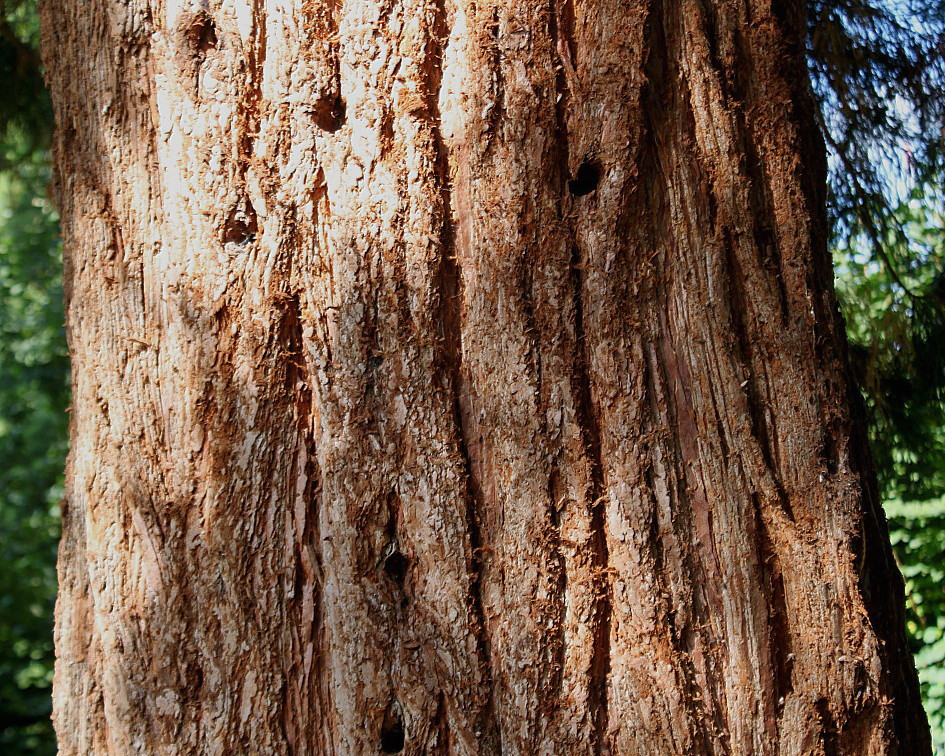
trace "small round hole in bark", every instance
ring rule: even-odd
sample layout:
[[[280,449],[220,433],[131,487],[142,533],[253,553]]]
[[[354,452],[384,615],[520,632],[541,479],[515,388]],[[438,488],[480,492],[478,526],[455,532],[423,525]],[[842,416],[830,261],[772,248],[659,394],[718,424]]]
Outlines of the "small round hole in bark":
[[[204,23],[197,28],[195,38],[195,47],[198,52],[204,54],[217,46],[217,37],[215,27],[211,19],[206,18]]]
[[[602,167],[598,162],[586,161],[579,166],[576,177],[568,182],[568,188],[570,193],[574,196],[584,196],[596,190],[600,181]]]
[[[345,102],[341,96],[337,95],[338,96],[328,97],[318,103],[312,113],[316,124],[320,129],[329,133],[333,133],[337,131],[344,125],[346,117],[346,107]]]
[[[399,753],[403,751],[405,743],[405,733],[403,725],[398,714],[392,706],[385,715],[385,719],[382,728],[380,746],[382,753],[393,754]]]
[[[406,577],[408,562],[406,558],[398,549],[394,549],[384,560],[383,567],[385,573],[391,580],[399,585],[402,585]]]
[[[211,50],[216,48],[218,43],[215,25],[211,16],[205,11],[200,11],[195,14],[185,16],[182,25],[178,27],[186,43],[197,57],[202,58]]]
[[[256,213],[248,199],[234,207],[224,225],[222,236],[223,243],[229,245],[231,244],[242,247],[247,245],[254,241],[258,230]]]

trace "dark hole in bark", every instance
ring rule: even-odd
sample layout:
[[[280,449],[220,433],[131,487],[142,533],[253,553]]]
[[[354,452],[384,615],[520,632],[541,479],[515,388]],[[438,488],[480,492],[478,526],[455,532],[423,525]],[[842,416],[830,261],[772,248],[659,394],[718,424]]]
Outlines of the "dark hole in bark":
[[[399,585],[402,585],[405,579],[407,570],[408,563],[406,558],[399,550],[395,549],[388,555],[384,561],[383,568],[386,575],[393,581]]]
[[[211,19],[206,18],[202,24],[196,28],[195,42],[195,46],[198,52],[205,53],[217,47],[217,37],[214,24]]]
[[[579,166],[576,177],[568,182],[568,188],[570,193],[574,196],[584,196],[596,190],[600,181],[602,167],[598,162],[586,161]]]
[[[183,33],[194,51],[201,58],[209,51],[217,47],[217,38],[215,26],[212,18],[204,10],[186,20],[183,29]]]
[[[203,685],[204,676],[201,667],[197,664],[192,664],[189,669],[190,674],[189,677],[190,689],[195,692],[199,692]]]
[[[224,244],[234,244],[238,246],[246,246],[255,240],[257,232],[257,219],[255,211],[251,203],[246,199],[232,210],[224,226],[222,240]]]
[[[332,97],[327,97],[318,103],[313,112],[314,119],[317,126],[324,131],[331,133],[338,131],[342,127],[345,122],[346,116],[346,106],[342,97],[339,95]]]
[[[225,243],[234,243],[241,246],[248,244],[255,239],[255,234],[245,222],[238,220],[227,226],[225,238]]]
[[[405,743],[405,733],[403,725],[397,712],[393,705],[385,715],[385,718],[382,729],[380,746],[383,753],[399,753],[403,750]]]

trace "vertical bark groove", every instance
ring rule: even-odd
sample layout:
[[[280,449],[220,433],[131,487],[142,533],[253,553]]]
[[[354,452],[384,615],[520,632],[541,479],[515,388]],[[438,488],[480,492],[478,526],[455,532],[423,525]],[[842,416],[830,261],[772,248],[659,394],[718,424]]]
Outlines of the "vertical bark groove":
[[[593,622],[594,634],[589,703],[589,709],[593,714],[595,747],[598,753],[605,753],[608,748],[608,678],[610,671],[611,618],[611,596],[608,547],[605,520],[605,489],[603,455],[597,416],[592,395],[592,387],[588,367],[587,349],[583,321],[584,281],[582,271],[587,259],[582,260],[578,247],[574,245],[571,257],[575,345],[574,366],[576,388],[575,407],[577,420],[590,470],[590,486],[586,495],[591,510],[589,546],[590,550],[589,565],[594,574],[597,596]]]

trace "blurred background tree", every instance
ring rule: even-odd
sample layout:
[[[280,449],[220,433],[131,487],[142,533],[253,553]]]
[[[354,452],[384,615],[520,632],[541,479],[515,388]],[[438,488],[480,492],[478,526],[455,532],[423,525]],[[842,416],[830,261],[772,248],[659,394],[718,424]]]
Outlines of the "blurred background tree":
[[[870,432],[894,546],[908,585],[909,628],[938,753],[945,754],[945,263],[945,96],[945,0],[809,0],[808,60],[829,157],[829,205],[839,299],[847,321],[852,368],[870,417]],[[47,197],[52,117],[39,63],[36,0],[0,0],[0,229],[0,460],[0,561],[0,754],[55,754],[55,741],[49,721],[52,666],[52,610],[55,592],[55,554],[64,461],[67,448],[69,386],[56,215]]]

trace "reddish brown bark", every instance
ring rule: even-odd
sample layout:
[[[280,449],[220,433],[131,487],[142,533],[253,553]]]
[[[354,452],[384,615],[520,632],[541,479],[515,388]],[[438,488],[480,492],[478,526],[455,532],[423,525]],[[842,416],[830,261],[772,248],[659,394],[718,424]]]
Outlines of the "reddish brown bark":
[[[823,151],[812,124],[803,60],[801,4],[726,0],[338,1],[48,0],[44,45],[59,126],[56,151],[74,371],[74,423],[60,564],[55,715],[62,753],[421,754],[928,754],[928,733],[903,632],[901,579],[891,557],[868,456],[851,403],[825,237]]]

